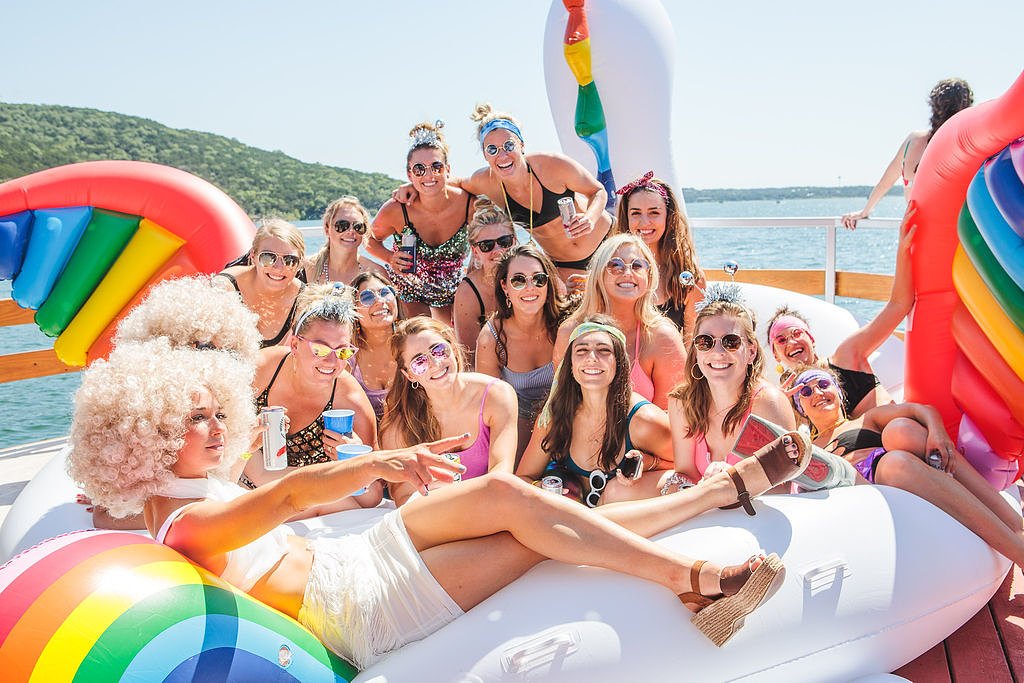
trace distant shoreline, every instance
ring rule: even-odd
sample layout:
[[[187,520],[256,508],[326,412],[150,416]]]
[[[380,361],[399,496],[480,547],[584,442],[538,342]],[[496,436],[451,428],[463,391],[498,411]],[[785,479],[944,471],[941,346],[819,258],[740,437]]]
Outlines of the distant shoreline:
[[[840,198],[867,198],[872,188],[871,186],[798,186],[792,187],[758,188],[730,189],[726,188],[710,189],[683,188],[682,193],[687,203],[770,200]],[[886,195],[901,195],[901,188],[894,186]]]

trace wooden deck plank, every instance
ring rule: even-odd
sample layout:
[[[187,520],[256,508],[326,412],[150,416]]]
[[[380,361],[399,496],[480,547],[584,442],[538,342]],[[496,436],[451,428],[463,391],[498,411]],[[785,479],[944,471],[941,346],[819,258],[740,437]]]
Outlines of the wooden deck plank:
[[[1013,683],[990,607],[986,606],[946,640],[951,674],[955,681],[984,681],[988,683]]]
[[[939,643],[916,659],[897,670],[893,673],[914,683],[951,683],[949,670],[944,643]]]
[[[1015,681],[1024,681],[1024,573],[1015,565],[1006,580],[990,603],[995,620],[995,624],[1002,641],[1004,653],[1011,673]]]

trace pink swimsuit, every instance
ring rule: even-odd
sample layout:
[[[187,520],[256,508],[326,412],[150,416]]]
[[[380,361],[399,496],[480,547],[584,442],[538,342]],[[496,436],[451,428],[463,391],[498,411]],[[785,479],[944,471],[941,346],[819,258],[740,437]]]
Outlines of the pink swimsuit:
[[[707,443],[705,435],[701,434],[695,438],[694,466],[702,478],[711,463],[711,453]],[[740,422],[740,427],[744,424],[751,413],[754,401],[760,393],[760,388],[755,392],[751,402],[751,406],[743,416]],[[724,461],[728,464],[734,465],[743,459],[730,451],[726,456]]]
[[[649,401],[653,402],[655,391],[654,382],[647,374],[639,363],[640,349],[640,339],[641,331],[638,325],[636,333],[636,339],[634,352],[634,356],[629,375],[633,391],[639,394]]]
[[[481,400],[478,421],[478,435],[476,439],[467,449],[456,453],[460,458],[461,464],[466,467],[466,471],[461,475],[463,480],[481,476],[487,473],[489,468],[490,431],[483,418],[485,402],[489,389],[498,379],[492,379],[485,387]]]

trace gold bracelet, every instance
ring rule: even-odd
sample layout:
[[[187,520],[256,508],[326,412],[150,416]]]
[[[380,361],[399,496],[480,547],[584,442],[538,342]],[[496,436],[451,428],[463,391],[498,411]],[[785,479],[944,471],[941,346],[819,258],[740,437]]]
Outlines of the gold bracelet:
[[[253,456],[253,452],[244,452],[239,455],[240,460],[247,461]]]

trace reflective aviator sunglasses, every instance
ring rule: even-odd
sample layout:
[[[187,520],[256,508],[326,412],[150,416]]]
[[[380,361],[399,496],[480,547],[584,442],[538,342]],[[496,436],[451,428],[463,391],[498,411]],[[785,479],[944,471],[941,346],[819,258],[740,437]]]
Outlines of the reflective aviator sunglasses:
[[[415,356],[409,363],[409,370],[413,375],[421,376],[428,372],[432,363],[435,364],[448,358],[451,354],[451,346],[445,342],[438,342],[430,347],[427,353],[422,353]]]
[[[410,169],[413,175],[417,177],[423,177],[429,168],[433,175],[438,175],[442,174],[445,168],[445,164],[439,161],[435,161],[427,165],[420,163],[416,163],[411,166]]]
[[[513,153],[516,149],[516,142],[512,139],[508,139],[501,145],[489,144],[485,146],[484,150],[488,156],[496,156],[501,149],[508,153]]]
[[[483,253],[490,253],[496,246],[502,250],[510,248],[514,244],[516,239],[515,235],[504,235],[498,238],[481,240],[473,243],[473,246],[477,248]]]
[[[743,340],[739,335],[730,333],[718,338],[708,334],[703,334],[695,336],[693,340],[694,346],[698,351],[705,352],[712,350],[715,346],[716,342],[720,340],[724,350],[731,352],[735,352],[739,350]]]
[[[516,273],[509,278],[509,285],[516,290],[522,290],[527,286],[528,280],[527,276],[522,273]],[[533,287],[538,288],[543,288],[547,286],[549,280],[547,274],[542,272],[532,273],[529,279],[532,283]]]
[[[340,234],[346,232],[350,229],[360,235],[364,235],[367,230],[367,224],[364,222],[351,222],[345,219],[341,219],[334,222],[333,226],[335,231]]]
[[[286,254],[282,255],[271,251],[263,251],[258,254],[257,259],[260,265],[266,268],[273,267],[276,265],[279,259],[283,261],[284,266],[288,268],[296,268],[300,262],[300,257],[295,254]]]
[[[352,346],[346,346],[334,348],[322,343],[312,341],[295,334],[296,338],[305,342],[313,355],[318,358],[325,358],[334,353],[339,360],[346,361],[357,353],[358,349]]]
[[[365,307],[372,306],[378,300],[387,301],[395,296],[395,291],[389,286],[384,286],[377,290],[366,289],[359,291],[357,296],[359,303]]]

